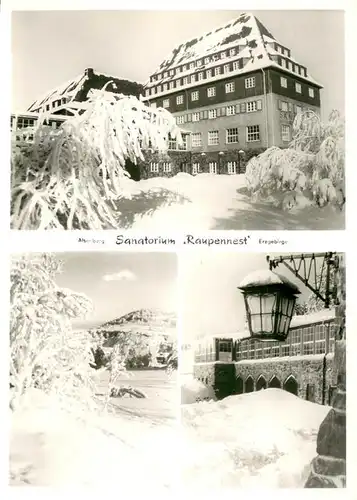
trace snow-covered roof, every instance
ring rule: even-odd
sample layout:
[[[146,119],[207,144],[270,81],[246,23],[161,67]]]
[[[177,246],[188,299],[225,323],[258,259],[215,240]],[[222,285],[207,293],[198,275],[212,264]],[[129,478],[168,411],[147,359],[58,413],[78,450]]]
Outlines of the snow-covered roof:
[[[261,269],[263,270],[258,270],[251,273],[243,279],[238,288],[247,288],[259,286],[273,285],[275,284],[282,285],[286,285],[290,287],[294,293],[298,294],[300,292],[297,286],[293,283],[285,276],[269,270],[267,269]]]
[[[153,82],[148,81],[145,85],[146,88],[170,81],[176,77],[169,74],[173,70],[186,64],[186,70],[179,73],[180,78],[193,73],[209,69],[220,64],[242,60],[243,67],[229,73],[229,76],[254,71],[273,66],[306,80],[318,86],[323,87],[308,74],[299,74],[278,64],[274,59],[279,56],[292,63],[298,65],[306,71],[306,66],[292,58],[290,50],[278,41],[252,13],[242,13],[239,17],[197,38],[192,39],[181,44],[173,50],[169,56],[163,61],[153,75],[161,75],[160,79]],[[196,66],[194,71],[189,67],[191,63],[208,57],[209,62]],[[214,57],[217,53],[228,50],[227,55],[224,59]],[[275,43],[285,49],[285,55],[275,50]],[[230,56],[229,50],[238,47],[239,51]],[[217,77],[212,77],[212,80],[221,78],[227,75],[221,75]],[[167,72],[168,74],[165,79],[162,75]]]

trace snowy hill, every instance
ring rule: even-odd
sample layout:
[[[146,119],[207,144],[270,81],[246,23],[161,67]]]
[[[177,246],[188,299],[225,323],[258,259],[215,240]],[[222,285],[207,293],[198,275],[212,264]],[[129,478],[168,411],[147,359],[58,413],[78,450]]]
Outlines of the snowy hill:
[[[167,340],[175,340],[176,336],[176,314],[172,312],[165,312],[158,309],[140,309],[129,313],[105,323],[99,327],[95,329],[97,335],[101,336],[109,341],[107,347],[113,346],[116,337],[123,333],[136,333],[151,337],[157,336]]]
[[[180,78],[192,73],[192,63],[202,59],[204,63],[197,64],[194,72],[210,69],[217,65],[220,59],[217,53],[225,50],[229,55],[224,57],[224,62],[239,62],[238,66],[233,73],[238,74],[256,70],[270,66],[281,68],[278,57],[284,56],[284,70],[293,74],[293,69],[296,64],[300,67],[295,74],[306,80],[319,85],[307,72],[305,66],[298,63],[291,55],[291,51],[278,41],[258,19],[252,13],[242,13],[239,17],[219,27],[213,31],[203,34],[199,38],[195,38],[179,45],[172,52],[162,63],[154,74],[158,76],[152,84],[148,81],[145,88],[172,80],[172,69],[185,65],[180,72]]]

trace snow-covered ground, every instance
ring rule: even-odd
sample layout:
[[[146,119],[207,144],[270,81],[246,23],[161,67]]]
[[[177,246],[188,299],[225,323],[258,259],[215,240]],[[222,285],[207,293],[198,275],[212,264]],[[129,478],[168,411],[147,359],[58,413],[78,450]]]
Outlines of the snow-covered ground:
[[[187,232],[192,231],[213,229],[222,230],[250,230],[319,229],[323,230],[344,228],[344,213],[336,211],[332,207],[320,208],[310,206],[289,211],[278,209],[267,203],[254,203],[245,189],[245,174],[231,176],[227,175],[201,174],[194,176],[185,173],[181,173],[171,178],[157,177],[136,182],[132,180],[132,189],[134,193],[131,200],[123,200],[118,203],[118,209],[121,213],[119,223],[121,227],[136,230],[181,230]]]
[[[226,488],[298,488],[303,486],[309,472],[310,461],[316,454],[316,436],[320,424],[330,408],[303,400],[283,390],[270,388],[262,391],[228,397],[222,400],[182,405],[182,420],[185,431],[185,440],[182,446],[182,455],[186,457],[183,475],[184,486],[192,491],[198,489],[201,493],[205,490],[212,490]]]
[[[10,479],[11,485],[31,486],[72,487],[115,488],[115,491],[131,491],[137,494],[164,492],[170,489],[176,484],[177,472],[174,450],[177,437],[176,429],[175,408],[177,394],[175,378],[168,378],[164,372],[144,372],[138,372],[129,383],[146,392],[148,399],[113,399],[109,412],[96,415],[87,415],[84,420],[77,416],[56,410],[51,406],[47,397],[35,390],[31,396],[30,403],[19,412],[11,415],[12,430],[10,444]],[[171,404],[171,415],[169,410]]]

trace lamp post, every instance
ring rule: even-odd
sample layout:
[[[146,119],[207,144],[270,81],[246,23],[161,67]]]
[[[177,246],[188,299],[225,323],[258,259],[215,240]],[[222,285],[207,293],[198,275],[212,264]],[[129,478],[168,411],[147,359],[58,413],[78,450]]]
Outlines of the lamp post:
[[[300,280],[328,307],[332,300],[336,306],[336,316],[338,329],[335,335],[334,374],[336,389],[332,403],[332,408],[320,425],[317,438],[317,455],[311,462],[310,473],[304,488],[337,488],[346,486],[346,349],[345,316],[345,274],[344,255],[329,252],[324,254],[304,254],[287,256],[271,259],[267,258],[270,269],[254,273],[246,277],[239,286],[244,296],[249,329],[251,337],[261,340],[285,340],[289,332],[290,323],[298,291],[297,287],[284,277],[272,271],[282,262]],[[317,279],[316,262],[318,258],[326,267],[327,273],[325,291]],[[331,268],[333,272],[333,284],[330,278]]]
[[[238,152],[238,174],[242,173],[241,172],[241,157],[243,157],[245,153],[241,148]]]
[[[225,153],[221,151],[218,153],[219,157],[218,156],[219,161],[218,164],[219,162],[218,168],[219,172],[218,170],[219,175],[221,172],[221,166],[222,158],[224,154]]]
[[[283,341],[287,338],[292,317],[297,296],[300,292],[297,286],[291,282],[284,276],[269,270],[261,270],[253,273],[247,276],[242,282],[239,287],[243,294],[245,303],[249,330],[252,338],[262,341]]]
[[[205,156],[206,158],[206,154],[203,152],[201,152],[201,158],[203,163]]]

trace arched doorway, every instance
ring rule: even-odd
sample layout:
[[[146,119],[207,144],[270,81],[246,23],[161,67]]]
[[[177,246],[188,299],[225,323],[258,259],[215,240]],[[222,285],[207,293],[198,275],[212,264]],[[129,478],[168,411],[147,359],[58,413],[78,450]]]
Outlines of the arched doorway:
[[[245,382],[244,387],[244,392],[247,393],[254,392],[254,381],[252,377],[250,376],[249,375]]]
[[[267,385],[267,383],[264,377],[261,374],[258,379],[256,385],[256,390],[258,391],[262,389],[266,389]]]
[[[270,380],[268,385],[270,389],[271,388],[281,388],[281,383],[279,379],[274,375],[271,380]]]
[[[240,376],[236,378],[236,381],[235,394],[242,394],[244,390],[244,383],[243,378],[241,378]]]
[[[283,389],[295,395],[298,395],[298,384],[294,376],[292,375],[290,375],[285,381],[283,387]]]

